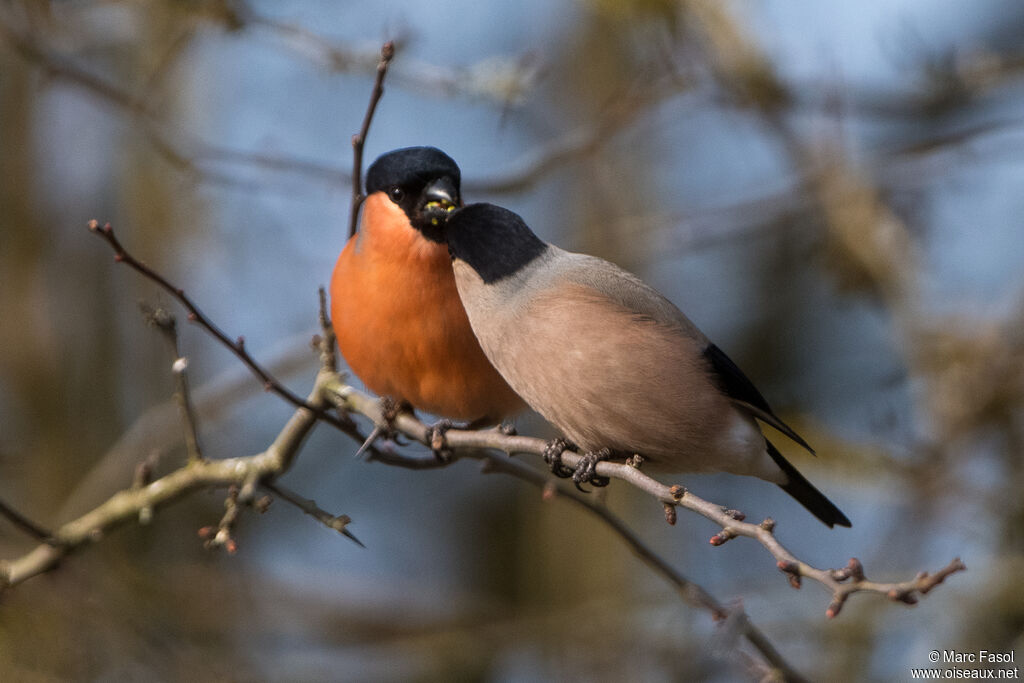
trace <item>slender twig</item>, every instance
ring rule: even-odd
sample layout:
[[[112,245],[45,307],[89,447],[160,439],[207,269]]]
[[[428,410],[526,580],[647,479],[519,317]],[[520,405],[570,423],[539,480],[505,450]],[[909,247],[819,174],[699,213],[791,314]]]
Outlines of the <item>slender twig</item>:
[[[775,537],[775,522],[769,519],[758,524],[745,522],[742,513],[702,499],[679,485],[666,485],[646,475],[633,465],[606,461],[597,464],[597,475],[624,481],[654,498],[660,506],[681,507],[696,512],[717,524],[722,529],[710,538],[711,545],[721,545],[734,537],[743,536],[757,540],[774,558],[777,566],[790,580],[791,585],[799,587],[802,576],[818,582],[833,595],[825,615],[835,617],[848,597],[855,592],[880,593],[892,600],[910,605],[915,603],[917,596],[926,594],[950,575],[966,568],[958,557],[934,574],[920,573],[913,580],[893,583],[868,581],[861,572],[847,571],[851,564],[861,565],[853,558],[845,569],[818,569],[800,560]],[[508,436],[497,430],[466,431],[453,429],[445,433],[446,446],[456,458],[479,449],[490,449],[508,454],[529,454],[541,456],[547,444],[539,439],[521,436]],[[384,420],[377,400],[343,383],[326,383],[327,401],[354,414],[366,415],[377,425],[384,425]],[[429,445],[428,427],[408,413],[400,413],[390,423],[390,428],[422,444]],[[566,465],[575,468],[582,456],[567,450],[561,458]],[[393,455],[375,454],[371,459],[395,464]],[[437,467],[436,463],[424,458],[413,466],[419,467]]]
[[[564,485],[551,486],[553,480],[538,471],[509,459],[480,451],[476,451],[485,463],[484,471],[494,471],[511,475],[542,488],[545,492],[552,491],[592,513],[607,525],[631,551],[649,567],[673,585],[684,601],[693,606],[708,610],[716,620],[729,620],[751,644],[782,676],[783,680],[796,682],[805,680],[782,656],[762,631],[752,624],[742,609],[726,607],[701,586],[683,575],[645,543],[616,515],[594,497]],[[469,457],[479,457],[475,453]]]
[[[316,411],[324,405],[322,386],[327,381],[338,381],[333,373],[321,372],[308,399],[311,408],[299,407],[267,449],[255,455],[214,460],[193,461],[143,486],[134,486],[117,492],[106,501],[83,515],[57,528],[52,535],[44,533],[45,541],[28,553],[18,558],[0,562],[0,587],[12,586],[52,569],[70,552],[102,538],[105,532],[125,523],[138,519],[143,510],[156,510],[179,499],[196,490],[222,488],[237,484],[241,491],[252,488],[254,482],[267,481],[287,471],[298,453],[302,443],[318,420]]]
[[[349,230],[350,239],[356,232],[360,207],[365,198],[362,192],[362,174],[363,152],[365,143],[376,108],[384,92],[383,84],[388,71],[388,67],[395,54],[395,44],[389,40],[381,47],[381,56],[377,66],[374,85],[360,131],[352,137],[353,159],[352,182],[352,201]]]
[[[103,238],[115,252],[115,260],[130,267],[158,285],[181,303],[188,312],[188,319],[200,326],[236,355],[262,382],[265,390],[272,391],[296,407],[302,407],[312,411],[320,418],[348,434],[352,426],[320,408],[314,407],[286,387],[266,370],[246,349],[244,336],[233,340],[208,318],[182,289],[173,284],[162,275],[137,259],[125,249],[116,236],[110,223],[101,226],[97,220],[91,220],[88,225],[89,230]]]
[[[172,357],[172,371],[175,378],[176,388],[174,399],[181,415],[187,456],[189,460],[201,460],[203,457],[198,435],[198,422],[191,396],[187,372],[188,359],[181,355],[176,320],[172,313],[163,308],[142,304],[141,308],[147,321],[161,331],[170,349]]]
[[[52,533],[40,525],[34,522],[1,500],[0,501],[0,515],[8,519],[13,525],[33,538],[44,543],[49,543],[53,537]]]
[[[319,350],[321,367],[332,372],[337,371],[337,362],[335,350],[336,336],[328,312],[328,305],[326,292],[324,287],[320,286],[318,290],[319,302],[319,312],[318,319],[320,330],[320,337],[316,340]]]
[[[275,496],[291,504],[329,528],[335,530],[351,540],[361,547],[366,547],[347,527],[351,522],[351,518],[347,515],[334,515],[320,508],[314,500],[305,498],[294,492],[276,483],[264,482],[261,487]]]
[[[431,469],[449,466],[462,457],[481,461],[483,473],[502,473],[540,487],[546,500],[553,496],[559,496],[581,507],[597,517],[643,562],[672,585],[687,604],[708,611],[716,621],[729,620],[765,658],[786,681],[801,681],[805,680],[782,656],[763,633],[754,626],[740,609],[726,607],[701,586],[685,576],[641,540],[633,530],[596,497],[560,483],[541,472],[514,460],[481,448],[466,447],[458,450],[456,458],[442,460],[433,456],[421,457],[395,453],[383,453],[371,459],[385,464],[414,470]],[[497,433],[497,430],[488,430],[484,433]]]

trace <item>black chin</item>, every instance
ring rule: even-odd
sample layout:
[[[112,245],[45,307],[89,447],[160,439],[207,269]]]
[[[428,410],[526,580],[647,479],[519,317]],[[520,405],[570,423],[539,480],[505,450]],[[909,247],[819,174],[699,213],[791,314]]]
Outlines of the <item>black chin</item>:
[[[436,208],[432,207],[421,212],[420,216],[415,222],[415,226],[428,240],[438,243],[445,243],[445,228],[450,212],[440,207]]]

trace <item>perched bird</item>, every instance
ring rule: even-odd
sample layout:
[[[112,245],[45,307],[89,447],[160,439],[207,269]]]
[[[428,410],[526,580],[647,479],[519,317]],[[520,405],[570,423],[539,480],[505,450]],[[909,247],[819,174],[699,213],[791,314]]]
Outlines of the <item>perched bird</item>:
[[[413,147],[395,150],[380,157],[368,168],[360,228],[342,250],[331,280],[331,313],[340,351],[350,367],[373,392],[441,417],[483,424],[496,422],[526,407],[487,359],[472,331],[456,289],[449,255],[443,239],[442,221],[460,202],[460,169],[450,157],[434,147]]]
[[[696,472],[719,471],[754,476],[777,484],[828,526],[851,526],[846,516],[796,470],[762,434],[757,421],[767,423],[810,451],[810,446],[774,413],[763,397],[741,370],[670,301],[633,275],[604,260],[591,256],[567,252],[538,238],[517,214],[492,204],[472,204],[449,215],[444,231],[453,263],[455,281],[473,329],[487,357],[524,400],[587,454],[573,476],[577,484],[593,479],[597,460],[638,454],[655,470]],[[552,468],[565,468],[556,459]]]

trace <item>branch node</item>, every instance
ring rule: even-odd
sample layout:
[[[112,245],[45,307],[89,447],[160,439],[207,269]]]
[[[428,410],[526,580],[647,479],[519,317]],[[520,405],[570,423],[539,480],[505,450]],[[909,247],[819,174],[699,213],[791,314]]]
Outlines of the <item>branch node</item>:
[[[637,454],[632,454],[625,462],[625,464],[638,470],[640,470],[644,461],[644,459],[641,455]]]
[[[862,563],[856,558],[850,558],[846,569],[850,578],[851,578],[856,582],[860,582],[866,580]]]
[[[769,517],[764,519],[759,525],[761,529],[765,530],[769,533],[773,533],[775,528],[776,524],[775,520]]]
[[[675,501],[681,501],[687,492],[686,488],[677,484],[670,487],[669,492],[672,497]]]
[[[801,569],[799,563],[791,560],[780,560],[777,564],[778,569],[787,575],[790,585],[795,589],[801,589]]]
[[[739,521],[743,521],[746,519],[746,515],[740,511],[735,509],[730,509],[723,506],[722,508],[722,512],[734,520]]]
[[[836,594],[826,610],[826,618],[831,619],[835,618],[839,613],[845,603],[848,593],[840,593]]]
[[[721,546],[726,542],[736,537],[736,533],[730,529],[726,528],[721,531],[710,538],[709,543],[714,546]]]

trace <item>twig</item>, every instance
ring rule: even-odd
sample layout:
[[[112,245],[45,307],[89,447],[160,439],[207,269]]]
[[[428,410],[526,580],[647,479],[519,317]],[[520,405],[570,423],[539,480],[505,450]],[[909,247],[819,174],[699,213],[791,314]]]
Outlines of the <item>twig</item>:
[[[921,573],[911,581],[888,583],[870,581],[856,573],[845,574],[843,570],[819,569],[799,560],[775,537],[775,523],[771,520],[756,524],[743,521],[742,513],[702,499],[678,485],[669,486],[655,480],[631,465],[606,461],[598,463],[596,471],[599,475],[624,481],[653,497],[662,506],[683,507],[706,517],[722,529],[709,539],[713,545],[720,545],[733,538],[743,536],[756,540],[773,556],[779,569],[785,573],[794,587],[798,587],[800,577],[806,577],[819,583],[831,592],[832,597],[826,615],[834,618],[848,597],[855,592],[877,593],[908,605],[915,604],[916,596],[925,594],[950,575],[966,568],[958,558],[933,575]],[[457,459],[477,449],[491,449],[511,455],[522,454],[543,455],[546,444],[543,440],[521,436],[508,436],[497,430],[466,431],[453,429],[445,433],[446,445]],[[326,401],[350,412],[368,416],[376,425],[383,422],[378,401],[341,382],[325,384]],[[401,413],[392,422],[393,430],[428,446],[428,427],[410,414]],[[582,456],[567,450],[562,457],[567,465],[575,467]],[[395,465],[395,455],[375,455],[372,459]],[[414,467],[435,467],[439,465],[420,458]]]
[[[51,535],[45,533],[45,541],[27,554],[9,561],[0,561],[0,588],[12,586],[52,569],[69,553],[87,544],[101,539],[106,532],[124,523],[137,519],[144,509],[156,510],[196,490],[220,488],[236,485],[244,491],[255,483],[278,476],[289,469],[303,441],[317,421],[316,411],[324,405],[322,387],[326,381],[338,381],[333,373],[321,372],[309,397],[310,408],[299,407],[266,451],[254,455],[214,460],[193,461],[144,486],[125,489],[116,493],[105,502],[76,519],[61,526]]]
[[[805,680],[783,657],[763,633],[753,625],[741,609],[730,609],[717,600],[700,585],[685,577],[647,545],[616,515],[594,497],[570,487],[559,485],[551,486],[552,479],[540,472],[509,459],[480,451],[476,451],[469,456],[484,459],[484,470],[505,473],[538,486],[546,492],[552,491],[585,509],[599,518],[626,544],[635,555],[674,586],[684,601],[693,606],[708,610],[716,620],[729,620],[782,676],[785,681],[801,681]]]
[[[573,488],[561,485],[543,473],[508,458],[502,457],[482,448],[466,447],[457,451],[456,457],[444,460],[432,456],[419,457],[393,453],[381,453],[370,459],[389,465],[416,470],[446,467],[460,458],[469,458],[482,461],[484,473],[493,472],[509,475],[539,487],[546,499],[553,495],[559,495],[582,507],[599,518],[650,568],[669,582],[687,604],[708,611],[716,621],[727,621],[753,645],[785,681],[801,681],[805,680],[782,656],[763,633],[755,627],[741,610],[728,608],[717,600],[703,587],[684,576],[646,544],[616,515],[594,497]],[[498,434],[499,430],[486,430],[483,434]],[[430,436],[424,431],[422,442]],[[420,439],[415,435],[405,432],[410,437]]]
[[[375,111],[384,91],[383,86],[389,65],[395,54],[395,45],[391,40],[382,45],[380,60],[377,65],[374,85],[360,131],[352,137],[353,157],[352,184],[352,201],[349,231],[350,239],[356,232],[360,207],[365,198],[362,192],[362,166],[364,146]]]
[[[335,530],[351,540],[361,547],[366,547],[347,527],[351,522],[351,518],[347,515],[333,515],[318,507],[314,500],[305,498],[276,483],[264,482],[261,487],[279,498],[291,504],[331,529]]]
[[[15,526],[33,538],[44,543],[49,543],[53,537],[52,533],[40,525],[34,522],[1,500],[0,501],[0,515],[6,518]]]
[[[142,304],[141,307],[146,320],[160,330],[167,342],[172,354],[172,371],[175,377],[176,389],[174,397],[182,419],[187,457],[190,461],[203,459],[202,450],[199,443],[196,412],[192,401],[187,373],[188,359],[181,355],[175,316],[165,309]]]
[[[321,407],[314,407],[283,385],[255,360],[245,347],[244,337],[239,337],[233,341],[205,315],[183,290],[170,282],[162,275],[137,259],[126,250],[116,236],[110,223],[101,226],[97,220],[91,220],[88,225],[89,230],[103,238],[115,252],[115,260],[130,267],[158,285],[180,302],[187,309],[189,321],[196,323],[229,349],[262,381],[265,390],[272,391],[293,405],[313,411],[321,419],[331,424],[344,432],[349,433],[352,426],[327,412]]]

